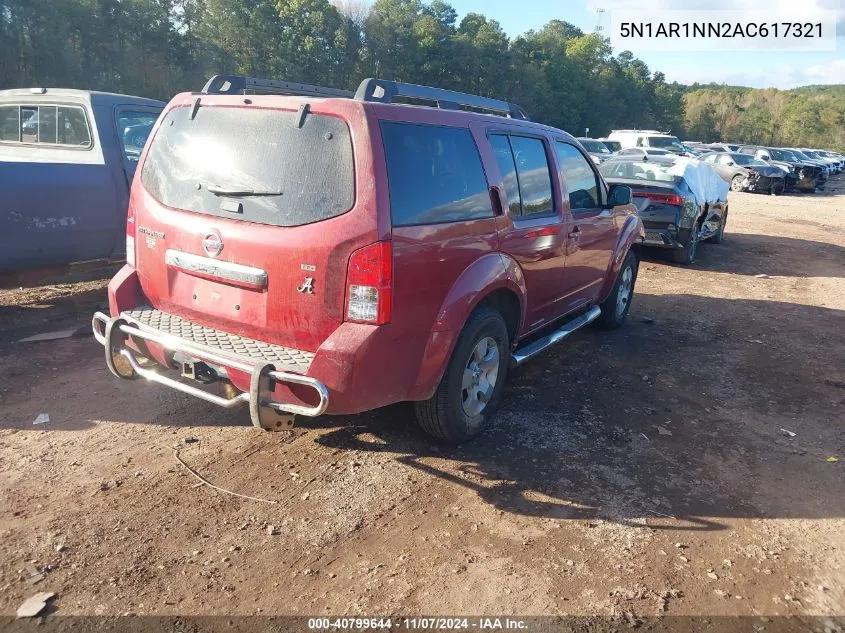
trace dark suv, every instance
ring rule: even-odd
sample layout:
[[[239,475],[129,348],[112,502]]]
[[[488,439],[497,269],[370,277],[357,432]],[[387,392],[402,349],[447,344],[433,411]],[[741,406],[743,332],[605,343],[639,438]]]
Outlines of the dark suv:
[[[132,189],[127,228],[127,264],[109,285],[110,315],[95,314],[93,326],[111,372],[122,378],[142,377],[226,407],[247,402],[254,425],[275,430],[293,425],[293,414],[356,413],[401,401],[414,401],[421,426],[430,434],[451,441],[465,441],[484,429],[502,391],[509,366],[521,364],[591,321],[613,328],[623,324],[632,300],[643,228],[627,186],[607,186],[584,148],[568,133],[527,120],[521,110],[508,102],[382,80],[364,80],[354,97],[312,86],[229,77],[211,79],[204,92],[174,96],[150,135]],[[209,390],[212,382],[222,386],[222,395]]]

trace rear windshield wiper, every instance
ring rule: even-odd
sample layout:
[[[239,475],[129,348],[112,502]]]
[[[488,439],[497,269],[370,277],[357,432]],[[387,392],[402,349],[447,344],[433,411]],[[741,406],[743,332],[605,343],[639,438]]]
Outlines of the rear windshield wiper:
[[[215,185],[210,184],[205,187],[208,192],[218,196],[232,196],[236,197],[259,196],[278,196],[283,195],[282,191],[244,189],[229,189]]]

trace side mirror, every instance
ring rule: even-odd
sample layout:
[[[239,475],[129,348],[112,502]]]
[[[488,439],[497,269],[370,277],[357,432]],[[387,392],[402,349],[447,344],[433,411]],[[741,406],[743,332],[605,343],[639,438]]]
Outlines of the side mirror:
[[[771,160],[771,157],[767,154],[762,154],[758,157],[762,160],[766,161]]]
[[[733,166],[735,165],[734,161],[728,161],[724,164],[726,164],[726,166]]]
[[[614,184],[609,187],[607,206],[612,207],[630,204],[632,200],[633,194],[630,186],[618,184]]]

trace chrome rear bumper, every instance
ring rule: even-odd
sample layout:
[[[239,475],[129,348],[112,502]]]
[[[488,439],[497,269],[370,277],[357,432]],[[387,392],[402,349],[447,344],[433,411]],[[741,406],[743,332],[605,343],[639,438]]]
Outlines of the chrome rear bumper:
[[[111,372],[118,377],[128,379],[136,375],[225,408],[230,408],[245,402],[249,404],[251,418],[254,425],[263,428],[272,428],[262,410],[271,409],[279,413],[315,417],[324,413],[329,403],[329,395],[326,386],[317,379],[299,374],[277,370],[273,364],[264,362],[258,359],[221,353],[165,332],[145,327],[138,327],[122,316],[114,318],[98,311],[92,317],[92,328],[95,339],[105,348],[106,363]],[[135,351],[125,345],[126,336],[160,345],[169,352],[179,352],[197,360],[237,370],[250,375],[250,391],[241,393],[231,398],[222,397],[186,383],[170,378],[155,370],[142,365]],[[275,401],[266,396],[272,392],[272,381],[305,386],[314,390],[319,398],[319,403],[312,407]],[[124,358],[131,369],[131,373],[119,370],[115,364],[116,356]]]

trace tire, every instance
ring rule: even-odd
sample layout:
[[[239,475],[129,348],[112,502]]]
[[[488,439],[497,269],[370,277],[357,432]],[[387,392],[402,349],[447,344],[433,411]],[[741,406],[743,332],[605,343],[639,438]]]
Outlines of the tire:
[[[785,186],[783,181],[778,179],[779,180],[773,180],[771,186],[770,190],[770,194],[774,196],[778,196],[783,194],[785,190]]]
[[[421,429],[433,437],[452,443],[460,443],[474,438],[486,429],[500,399],[507,374],[510,357],[510,345],[507,327],[504,319],[499,311],[486,307],[480,307],[473,312],[461,333],[443,376],[433,396],[428,400],[415,403],[416,416]],[[496,363],[490,357],[490,341],[496,344]],[[486,400],[478,396],[484,389],[485,382],[491,387]]]
[[[595,322],[602,329],[615,329],[621,327],[624,323],[630,308],[638,271],[638,261],[636,255],[629,250],[621,266],[611,293],[600,305],[601,315]]]
[[[681,232],[684,236],[681,241],[683,248],[672,252],[674,262],[686,265],[690,265],[694,263],[699,243],[699,237],[700,229],[696,220],[693,228]]]
[[[724,237],[726,225],[728,217],[728,211],[729,210],[725,209],[722,218],[718,232],[710,238],[710,241],[715,244],[720,244],[724,242]]]
[[[736,174],[731,180],[730,185],[730,189],[735,192],[742,192],[743,188],[742,184],[746,177],[740,174]]]

